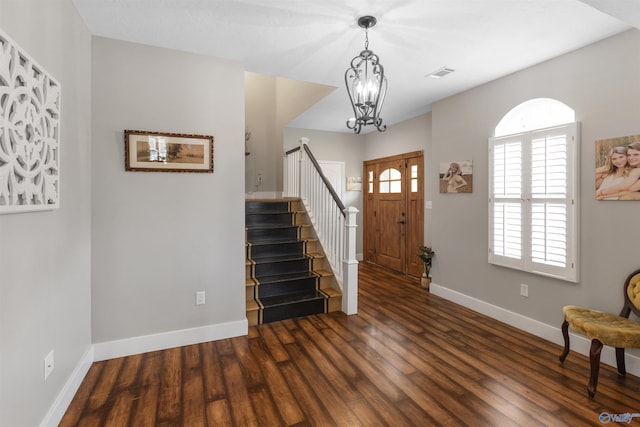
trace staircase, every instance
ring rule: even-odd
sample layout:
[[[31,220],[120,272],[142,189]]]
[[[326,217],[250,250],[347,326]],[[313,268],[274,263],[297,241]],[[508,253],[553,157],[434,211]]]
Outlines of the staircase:
[[[341,310],[342,298],[334,277],[327,267],[324,255],[299,199],[276,199],[272,200],[247,200],[245,212],[246,242],[246,311],[249,324],[254,325],[292,318]]]

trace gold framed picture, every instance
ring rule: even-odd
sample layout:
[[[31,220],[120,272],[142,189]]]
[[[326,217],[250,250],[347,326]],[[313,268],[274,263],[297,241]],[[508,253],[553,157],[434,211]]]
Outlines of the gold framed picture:
[[[213,173],[213,158],[214,136],[131,130],[125,130],[124,134],[125,150],[125,171],[165,172],[190,172]]]

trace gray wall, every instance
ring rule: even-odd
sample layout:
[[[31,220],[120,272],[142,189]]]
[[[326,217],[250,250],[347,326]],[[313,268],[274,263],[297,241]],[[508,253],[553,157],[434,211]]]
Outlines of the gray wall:
[[[245,320],[244,259],[244,134],[243,67],[238,63],[209,57],[95,37],[93,41],[92,80],[92,163],[92,302],[93,342],[97,343],[197,327]],[[188,173],[125,172],[123,134],[126,129],[214,135],[214,174]],[[195,306],[195,293],[199,289],[207,292],[207,304]]]
[[[617,313],[622,305],[621,286],[626,275],[640,266],[637,254],[638,230],[630,220],[640,209],[638,203],[595,201],[594,196],[595,140],[640,133],[640,31],[633,30],[441,101],[433,105],[433,154],[428,167],[436,171],[438,163],[459,159],[472,159],[474,163],[474,190],[472,194],[433,194],[433,244],[437,253],[433,270],[434,283],[553,326],[559,326],[562,320],[561,307],[566,304],[579,304]],[[488,191],[487,176],[488,163],[487,140],[502,117],[512,108],[524,101],[539,97],[555,98],[572,107],[582,125],[580,178],[581,184],[581,250],[580,283],[575,284],[491,265],[487,262],[488,231],[487,206]],[[519,283],[529,284],[529,298],[519,296]]]
[[[0,0],[0,28],[61,83],[61,189],[60,208],[53,211],[0,215],[0,426],[32,426],[40,423],[65,383],[91,346],[90,315],[90,199],[91,160],[90,152],[90,36],[69,0]],[[45,382],[43,378],[43,359],[52,348],[55,355],[55,369]]]
[[[425,161],[428,156],[431,143],[431,113],[429,112],[396,124],[390,125],[385,132],[378,132],[376,131],[366,134],[365,155],[365,160],[371,160],[414,151],[425,150]]]

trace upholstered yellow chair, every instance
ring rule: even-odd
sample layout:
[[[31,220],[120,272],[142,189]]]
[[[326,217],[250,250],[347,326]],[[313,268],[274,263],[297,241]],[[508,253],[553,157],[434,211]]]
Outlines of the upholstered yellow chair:
[[[630,313],[640,316],[640,269],[630,274],[625,281],[623,289],[624,297],[624,304],[619,316],[594,310],[571,305],[563,306],[564,321],[561,327],[565,343],[564,351],[559,357],[561,364],[565,360],[569,352],[569,327],[574,331],[584,335],[591,339],[590,356],[591,372],[587,390],[590,397],[594,397],[597,386],[600,363],[600,358],[603,345],[611,346],[616,348],[616,361],[619,375],[626,375],[624,348],[640,348],[640,324],[629,319]]]

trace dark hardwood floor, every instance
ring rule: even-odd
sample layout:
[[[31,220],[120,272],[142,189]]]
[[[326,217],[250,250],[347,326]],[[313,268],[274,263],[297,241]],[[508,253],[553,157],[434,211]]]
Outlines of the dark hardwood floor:
[[[171,349],[94,363],[60,424],[64,426],[472,426],[601,426],[600,414],[640,414],[640,378],[633,376],[619,377],[614,368],[602,365],[596,398],[588,398],[586,388],[589,371],[588,358],[572,352],[562,366],[557,359],[563,348],[430,294],[415,281],[368,264],[360,264],[359,315],[332,313],[250,327],[248,336]],[[633,419],[629,425],[640,425],[640,417]]]

